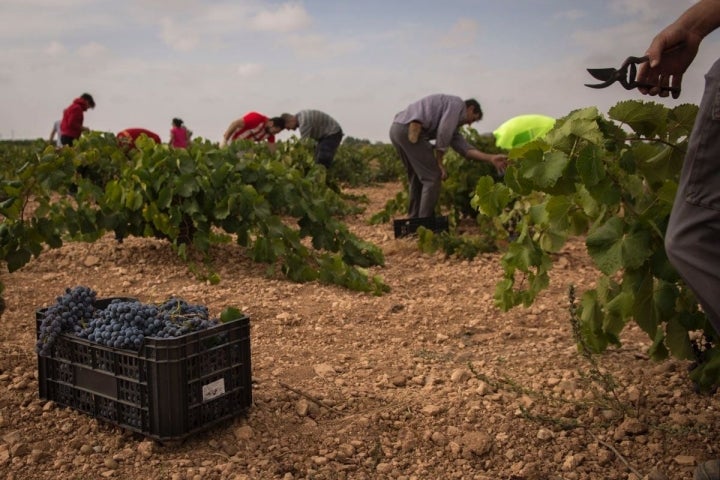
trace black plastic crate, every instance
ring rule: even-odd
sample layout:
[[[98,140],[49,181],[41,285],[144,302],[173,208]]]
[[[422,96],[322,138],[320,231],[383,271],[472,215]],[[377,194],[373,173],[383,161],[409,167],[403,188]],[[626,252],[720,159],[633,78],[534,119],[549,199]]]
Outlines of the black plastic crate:
[[[394,228],[395,238],[400,238],[414,234],[420,226],[428,229],[434,232],[448,231],[449,227],[448,216],[439,216],[435,217],[410,218],[394,220]]]
[[[171,339],[146,338],[140,352],[109,347],[68,334],[63,334],[57,338],[49,356],[38,355],[39,383],[40,397],[77,410],[97,418],[161,441],[179,440],[245,412],[252,404],[249,318],[244,316],[233,321]],[[39,326],[46,309],[36,311],[36,324],[39,332]],[[98,300],[98,305],[107,305],[110,299]]]

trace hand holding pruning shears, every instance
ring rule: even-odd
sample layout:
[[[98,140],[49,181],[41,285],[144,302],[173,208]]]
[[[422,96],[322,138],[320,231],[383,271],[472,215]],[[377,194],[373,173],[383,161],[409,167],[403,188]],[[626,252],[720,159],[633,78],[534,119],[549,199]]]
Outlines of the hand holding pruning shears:
[[[638,69],[637,80],[651,87],[639,87],[640,93],[668,97],[668,92],[672,92],[673,98],[679,98],[683,75],[696,56],[702,37],[687,30],[671,25],[659,33],[653,40],[646,53],[649,60]]]
[[[624,88],[629,90],[637,88],[641,93],[666,97],[671,93],[674,99],[680,97],[682,76],[695,57],[701,39],[693,39],[691,34],[671,26],[656,36],[648,50],[646,55],[642,57],[629,56],[623,63],[619,69],[609,68],[587,69],[594,78],[604,81],[599,84],[585,84],[592,88],[604,88],[616,82],[620,83]]]

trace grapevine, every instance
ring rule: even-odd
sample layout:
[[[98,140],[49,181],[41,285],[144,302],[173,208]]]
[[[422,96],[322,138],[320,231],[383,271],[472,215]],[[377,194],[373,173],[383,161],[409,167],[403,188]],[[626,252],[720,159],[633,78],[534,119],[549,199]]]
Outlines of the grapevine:
[[[255,261],[269,264],[269,275],[277,272],[296,282],[318,281],[335,283],[351,289],[379,294],[389,289],[380,278],[369,274],[365,268],[384,264],[383,253],[378,247],[355,236],[342,222],[342,217],[354,211],[338,193],[327,186],[325,169],[314,165],[311,148],[301,142],[286,142],[272,155],[264,145],[237,142],[224,149],[209,142],[196,141],[187,149],[173,149],[150,142],[139,142],[136,149],[129,151],[119,148],[113,135],[93,133],[84,136],[72,149],[39,148],[33,145],[11,150],[3,160],[8,166],[0,175],[0,258],[12,273],[43,252],[45,247],[58,248],[66,241],[94,241],[113,231],[118,242],[129,236],[165,238],[185,261],[200,255],[209,260],[213,242],[234,239],[245,254]],[[216,273],[211,271],[204,278],[220,281]],[[303,240],[311,236],[310,246]]]
[[[578,110],[559,120],[547,136],[509,152],[512,162],[502,183],[486,177],[478,181],[472,203],[478,212],[495,222],[498,230],[511,219],[515,220],[517,238],[510,243],[501,261],[504,274],[496,288],[495,301],[504,311],[519,305],[530,306],[539,292],[548,286],[553,253],[559,251],[571,237],[584,237],[587,251],[600,273],[596,286],[581,296],[577,312],[580,330],[588,347],[599,353],[612,345],[620,345],[620,333],[633,320],[653,341],[648,353],[657,360],[672,356],[699,362],[690,377],[703,389],[720,382],[720,357],[717,353],[717,335],[699,309],[696,299],[669,262],[664,250],[664,234],[677,187],[680,170],[697,109],[694,105],[681,105],[671,109],[652,102],[627,101],[618,103],[604,117],[593,107]],[[702,332],[704,344],[713,345],[699,357],[689,332]]]

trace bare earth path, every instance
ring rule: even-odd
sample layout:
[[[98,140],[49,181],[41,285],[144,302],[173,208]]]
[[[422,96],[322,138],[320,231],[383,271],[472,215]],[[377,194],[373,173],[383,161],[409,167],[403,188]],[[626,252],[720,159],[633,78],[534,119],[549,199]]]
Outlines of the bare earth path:
[[[595,360],[616,384],[590,381],[593,365],[576,352],[568,312],[568,286],[572,281],[581,293],[597,277],[580,241],[572,242],[557,258],[551,286],[531,308],[502,312],[493,305],[492,294],[500,273],[500,254],[486,254],[470,262],[419,253],[413,239],[394,239],[391,225],[368,226],[366,220],[400,189],[398,183],[352,190],[371,199],[366,212],[347,222],[358,235],[379,245],[386,254],[386,267],[374,269],[393,290],[380,298],[321,284],[297,284],[265,277],[265,267],[248,261],[233,244],[215,249],[216,267],[223,280],[216,286],[198,282],[165,242],[132,238],[118,245],[110,235],[93,244],[71,244],[43,254],[17,272],[0,276],[6,287],[7,310],[0,319],[0,477],[10,480],[41,479],[439,479],[691,479],[695,463],[720,455],[720,397],[693,394],[685,362],[654,363],[647,358],[648,338],[634,327],[625,332],[622,345]],[[38,398],[34,311],[51,303],[66,287],[85,284],[98,292],[98,297],[133,296],[145,302],[162,301],[172,295],[207,305],[215,316],[226,306],[237,306],[250,316],[254,404],[247,414],[174,445],[163,445]]]

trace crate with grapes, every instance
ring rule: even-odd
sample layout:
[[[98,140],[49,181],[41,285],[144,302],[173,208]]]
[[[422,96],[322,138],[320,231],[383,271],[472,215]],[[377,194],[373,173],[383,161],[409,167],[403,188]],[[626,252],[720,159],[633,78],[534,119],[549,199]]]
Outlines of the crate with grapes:
[[[132,298],[121,297],[98,299],[96,293],[88,287],[80,286],[68,289],[51,305],[36,312],[39,397],[73,408],[97,418],[161,441],[179,440],[245,412],[252,404],[249,319],[236,309],[228,308],[217,318],[210,317],[207,307],[173,297],[161,303],[147,304]]]

